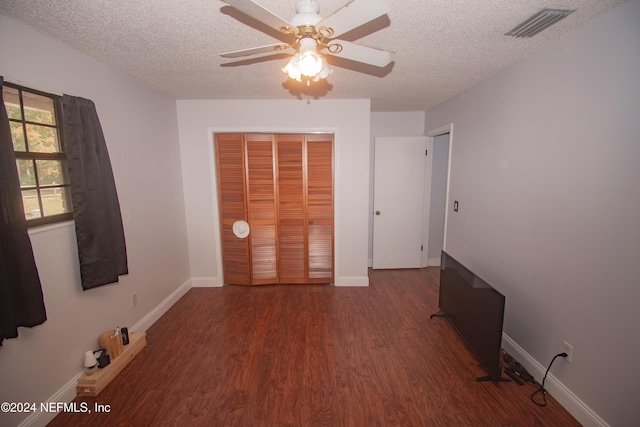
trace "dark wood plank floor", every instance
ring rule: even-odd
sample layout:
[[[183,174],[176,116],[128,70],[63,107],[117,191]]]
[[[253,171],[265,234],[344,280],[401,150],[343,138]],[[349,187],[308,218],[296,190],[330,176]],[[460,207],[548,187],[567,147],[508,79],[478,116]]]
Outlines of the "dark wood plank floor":
[[[110,404],[110,413],[61,413],[49,426],[359,426],[580,426],[551,396],[547,407],[538,407],[528,398],[536,387],[532,384],[476,382],[485,372],[447,321],[441,318],[428,319],[437,310],[438,268],[416,270],[371,271],[369,288],[344,288],[319,285],[204,288],[193,288],[148,330],[148,345],[97,398],[77,398],[76,402]]]

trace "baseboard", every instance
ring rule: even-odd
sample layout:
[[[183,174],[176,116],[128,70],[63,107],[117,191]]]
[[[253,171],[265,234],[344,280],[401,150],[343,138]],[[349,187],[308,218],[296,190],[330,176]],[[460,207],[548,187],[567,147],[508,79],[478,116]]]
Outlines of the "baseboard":
[[[427,266],[440,266],[441,264],[441,258],[439,257],[435,258],[428,258],[427,261]]]
[[[191,280],[191,287],[223,287],[223,281],[218,277],[192,277]]]
[[[138,322],[129,329],[132,331],[145,331],[154,323],[192,287],[191,280],[187,280]],[[76,388],[78,379],[84,374],[84,371],[80,371],[56,392],[45,401],[48,402],[72,402],[77,396]],[[45,427],[58,413],[53,413],[36,411],[32,413],[17,426],[21,427]]]
[[[84,374],[84,371],[80,371],[62,387],[55,393],[47,399],[47,402],[71,402],[76,396],[76,387],[78,379]],[[19,424],[18,427],[45,427],[59,413],[55,412],[37,411],[32,413]]]
[[[551,373],[549,373],[545,382],[545,389],[572,415],[585,427],[610,427],[610,425],[599,416],[568,388]],[[503,332],[503,338],[502,345],[505,350],[530,372],[539,384],[543,378],[547,368],[537,361],[513,340]]]
[[[343,276],[335,279],[334,286],[339,287],[369,287],[369,276]]]
[[[133,332],[139,332],[146,331],[154,323],[189,290],[192,286],[191,279],[186,281],[175,290],[157,306],[153,309],[139,321],[129,329]]]

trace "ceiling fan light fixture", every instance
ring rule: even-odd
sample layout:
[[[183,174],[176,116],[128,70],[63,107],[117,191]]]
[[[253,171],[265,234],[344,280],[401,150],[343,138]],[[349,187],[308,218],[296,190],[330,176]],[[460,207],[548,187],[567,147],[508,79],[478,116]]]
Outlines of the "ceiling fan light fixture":
[[[319,74],[323,66],[323,58],[316,51],[312,50],[308,50],[301,53],[299,57],[298,64],[298,68],[303,76],[308,77],[314,77]]]
[[[317,52],[313,51],[309,51],[301,53],[296,53],[282,70],[284,72],[291,78],[300,82],[306,80],[309,85],[311,81],[316,82],[329,76],[333,70],[328,65],[325,58]]]
[[[302,82],[304,78],[309,86],[311,80],[316,82],[327,77],[332,71],[328,65],[324,56],[319,53],[317,49],[317,42],[312,38],[304,38],[300,40],[300,50],[293,56],[282,70],[292,79]]]
[[[334,57],[382,68],[392,63],[392,52],[360,45],[344,40],[339,39],[340,36],[360,27],[385,15],[390,11],[388,0],[348,0],[344,6],[324,18],[319,15],[320,7],[317,0],[296,0],[296,15],[289,21],[284,20],[258,3],[262,0],[221,0],[240,12],[279,32],[290,40],[287,44],[280,43],[223,53],[222,57],[233,58],[274,52],[280,50],[287,50],[294,53],[282,71],[286,73],[290,78],[308,84],[327,78],[332,71],[327,62],[327,57]]]
[[[302,79],[302,74],[299,69],[298,66],[299,59],[298,54],[294,54],[291,58],[286,65],[286,66],[282,68],[282,71],[286,73],[289,77],[294,80],[301,81]]]

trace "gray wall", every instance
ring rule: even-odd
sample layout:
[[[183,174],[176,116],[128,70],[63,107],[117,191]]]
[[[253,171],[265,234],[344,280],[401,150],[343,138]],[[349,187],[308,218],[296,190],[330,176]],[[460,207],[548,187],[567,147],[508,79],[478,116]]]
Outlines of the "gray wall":
[[[557,361],[551,372],[578,398],[606,422],[614,426],[637,425],[640,414],[637,389],[640,378],[640,340],[638,335],[640,291],[638,264],[640,257],[640,32],[640,2],[634,0],[607,13],[551,45],[427,112],[427,130],[453,123],[450,201],[460,200],[460,212],[448,211],[447,250],[506,295],[505,333],[544,367],[562,349],[565,340],[574,346],[573,362]]]
[[[86,350],[98,348],[98,335],[118,325],[131,327],[143,319],[190,277],[175,101],[150,89],[133,78],[106,66],[24,25],[0,15],[0,73],[7,81],[19,82],[42,90],[90,98],[95,102],[106,139],[121,205],[128,252],[129,272],[119,283],[82,292],[73,223],[32,229],[30,235],[42,284],[48,320],[35,328],[20,328],[18,338],[5,341],[0,349],[0,402],[44,402],[53,397],[58,401],[70,401],[75,395],[74,377],[82,371],[83,356]],[[16,425],[30,414],[0,414],[0,426]],[[129,294],[137,292],[138,306],[131,308]],[[36,425],[43,425],[47,417],[42,415]]]

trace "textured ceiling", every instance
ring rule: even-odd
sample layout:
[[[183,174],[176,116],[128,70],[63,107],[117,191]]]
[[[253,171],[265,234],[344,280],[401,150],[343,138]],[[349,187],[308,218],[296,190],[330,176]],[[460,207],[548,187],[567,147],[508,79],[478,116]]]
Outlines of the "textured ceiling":
[[[137,78],[177,99],[270,99],[319,98],[328,99],[371,98],[373,111],[413,111],[426,110],[546,45],[626,0],[389,0],[390,13],[341,37],[346,40],[395,52],[394,62],[383,70],[351,62],[333,60],[334,71],[325,82],[307,88],[289,81],[280,69],[287,63],[283,54],[242,61],[220,58],[219,53],[279,42],[276,34],[218,0],[0,0],[0,13],[21,21],[97,59]],[[575,13],[534,37],[517,39],[503,34],[544,7],[578,9]],[[295,0],[256,0],[261,4],[287,21],[295,14]],[[320,0],[320,16],[326,16],[346,4],[349,0]]]

